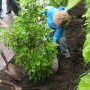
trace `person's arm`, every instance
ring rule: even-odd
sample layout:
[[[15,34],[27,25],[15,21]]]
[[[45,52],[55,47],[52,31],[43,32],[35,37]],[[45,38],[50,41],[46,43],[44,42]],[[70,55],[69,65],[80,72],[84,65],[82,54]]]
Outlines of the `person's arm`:
[[[53,38],[54,42],[57,42],[60,38],[63,32],[64,28],[57,28],[55,31]]]

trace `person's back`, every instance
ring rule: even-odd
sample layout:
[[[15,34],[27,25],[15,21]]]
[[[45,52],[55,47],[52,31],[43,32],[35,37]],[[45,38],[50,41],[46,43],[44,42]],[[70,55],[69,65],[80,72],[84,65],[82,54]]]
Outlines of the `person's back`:
[[[50,27],[55,28],[53,17],[55,13],[57,10],[56,8],[51,8],[53,9],[49,9],[47,13],[47,22]]]

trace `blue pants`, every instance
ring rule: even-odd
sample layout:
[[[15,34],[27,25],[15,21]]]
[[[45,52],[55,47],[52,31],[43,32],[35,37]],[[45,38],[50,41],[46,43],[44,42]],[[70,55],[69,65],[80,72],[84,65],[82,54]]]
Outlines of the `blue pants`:
[[[11,13],[12,9],[12,0],[7,0],[7,12],[10,13]]]
[[[10,13],[11,13],[12,10],[17,16],[18,14],[19,9],[18,2],[16,2],[20,0],[8,0],[7,0],[7,12]]]
[[[0,0],[0,18],[2,14],[2,0]]]
[[[69,50],[67,48],[67,42],[65,36],[65,30],[64,30],[59,40],[58,39],[59,46],[61,50],[61,52],[65,57],[66,53],[69,53]]]

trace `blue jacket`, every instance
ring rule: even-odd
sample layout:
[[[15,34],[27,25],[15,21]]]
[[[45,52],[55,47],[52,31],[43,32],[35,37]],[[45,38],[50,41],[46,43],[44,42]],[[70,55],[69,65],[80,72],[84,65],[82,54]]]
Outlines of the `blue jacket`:
[[[65,10],[65,7],[62,7],[62,6],[58,8],[56,8],[52,6],[47,6],[43,9],[42,13],[46,15],[47,15],[47,23],[50,27],[55,29],[55,32],[53,38],[55,42],[57,42],[61,36],[63,32],[64,28],[63,27],[59,27],[56,25],[55,24],[53,20],[53,17],[56,12],[61,10]]]

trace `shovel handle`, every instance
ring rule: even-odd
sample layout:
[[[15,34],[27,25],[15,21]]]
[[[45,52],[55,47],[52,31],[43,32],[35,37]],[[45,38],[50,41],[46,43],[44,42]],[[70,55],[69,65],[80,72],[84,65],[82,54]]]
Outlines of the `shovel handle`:
[[[2,50],[0,50],[0,53],[6,64],[6,68],[8,71],[8,62]]]
[[[5,80],[1,80],[0,78],[0,84],[3,84],[13,87],[14,90],[22,90],[22,88],[17,86],[14,84]]]
[[[0,84],[3,84],[8,85],[13,87],[17,86],[16,85],[12,83],[5,80],[1,80],[0,78]]]
[[[30,89],[26,88],[23,88],[19,87],[12,83],[8,81],[4,80],[1,80],[0,78],[0,84],[4,84],[10,86],[11,88],[12,86],[14,90],[40,90],[36,88],[28,88]]]

